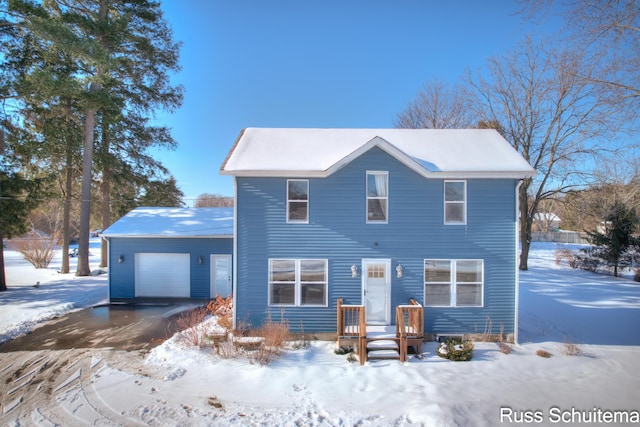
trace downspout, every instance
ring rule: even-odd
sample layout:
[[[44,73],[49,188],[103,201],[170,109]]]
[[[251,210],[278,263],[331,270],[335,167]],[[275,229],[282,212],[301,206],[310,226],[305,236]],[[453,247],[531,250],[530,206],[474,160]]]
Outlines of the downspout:
[[[107,291],[107,297],[108,303],[111,303],[110,293],[111,287],[111,279],[112,265],[110,261],[111,257],[110,258],[111,252],[111,241],[110,237],[103,237],[105,241],[106,239],[107,245],[107,261],[108,259],[107,266],[108,266],[107,271],[108,282]]]
[[[237,183],[236,176],[233,176],[234,194],[234,209],[233,232],[233,251],[232,270],[233,274],[232,283],[232,300],[233,302],[232,311],[233,329],[236,330],[238,326],[237,323],[237,276],[238,278],[237,269],[238,256],[237,245],[238,247],[237,238],[237,226],[238,198]]]
[[[519,283],[519,270],[518,266],[519,254],[518,252],[520,244],[519,238],[520,234],[519,229],[520,225],[519,210],[519,192],[520,188],[523,183],[523,180],[519,180],[515,188],[515,254],[515,302],[514,325],[514,344],[519,346],[519,338],[518,334],[519,324]]]

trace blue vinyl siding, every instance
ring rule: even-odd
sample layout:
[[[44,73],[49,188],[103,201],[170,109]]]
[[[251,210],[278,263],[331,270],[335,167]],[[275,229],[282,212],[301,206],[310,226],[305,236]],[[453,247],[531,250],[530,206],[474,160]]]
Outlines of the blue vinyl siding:
[[[233,238],[135,238],[114,237],[110,238],[109,258],[109,277],[110,299],[115,300],[131,299],[135,298],[135,253],[190,253],[190,272],[191,284],[190,297],[196,299],[210,299],[210,254],[226,254],[231,255],[233,250]],[[125,261],[119,264],[118,259],[122,255]],[[202,256],[203,264],[198,263],[198,256]]]
[[[343,298],[346,304],[360,304],[362,289],[362,258],[383,258],[392,260],[391,306],[393,319],[396,305],[406,303],[410,297],[424,303],[424,259],[433,258],[460,259],[469,258],[485,260],[484,308],[425,308],[425,331],[432,333],[466,333],[483,332],[487,316],[492,319],[495,334],[503,326],[506,333],[514,331],[516,258],[515,247],[515,189],[518,181],[511,179],[467,179],[467,225],[444,225],[444,179],[426,179],[412,171],[379,148],[373,148],[328,178],[309,178],[309,224],[286,224],[286,178],[236,178],[237,240],[237,270],[236,321],[259,325],[269,313],[273,319],[287,318],[293,329],[303,328],[308,331],[336,331],[336,299]],[[328,307],[267,307],[268,258],[327,258],[329,264]],[[366,174],[367,170],[388,171],[389,199],[388,224],[366,224]],[[400,263],[403,268],[403,278],[397,279],[394,269]],[[350,266],[358,265],[358,278],[352,278]]]

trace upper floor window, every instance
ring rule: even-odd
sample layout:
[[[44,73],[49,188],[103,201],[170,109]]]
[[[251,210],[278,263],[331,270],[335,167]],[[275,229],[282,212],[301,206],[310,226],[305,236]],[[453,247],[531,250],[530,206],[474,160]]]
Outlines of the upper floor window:
[[[387,223],[388,219],[388,172],[375,172],[367,172],[366,179],[367,213],[367,223]]]
[[[287,222],[292,223],[308,223],[309,215],[309,180],[291,179],[287,181]]]
[[[444,224],[466,224],[466,181],[444,181]]]

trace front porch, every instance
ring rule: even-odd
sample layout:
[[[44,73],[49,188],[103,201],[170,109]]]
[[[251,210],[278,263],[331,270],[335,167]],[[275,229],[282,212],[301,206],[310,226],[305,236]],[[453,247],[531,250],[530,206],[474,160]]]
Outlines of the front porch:
[[[402,362],[406,361],[408,349],[413,346],[417,354],[424,338],[424,309],[416,300],[411,299],[408,304],[396,306],[396,325],[367,325],[365,318],[365,305],[344,305],[342,299],[337,299],[337,334],[339,347],[351,347],[357,350],[361,366],[369,359],[398,359]]]

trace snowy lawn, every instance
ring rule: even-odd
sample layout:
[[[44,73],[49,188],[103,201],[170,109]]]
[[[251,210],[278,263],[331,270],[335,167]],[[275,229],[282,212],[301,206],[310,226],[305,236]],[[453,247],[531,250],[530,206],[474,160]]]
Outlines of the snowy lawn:
[[[405,365],[395,361],[368,362],[365,366],[347,363],[346,356],[334,355],[335,343],[315,341],[307,349],[291,350],[266,367],[236,359],[220,359],[211,348],[200,349],[187,346],[179,334],[152,350],[143,361],[134,362],[136,355],[131,355],[130,369],[100,362],[101,353],[94,353],[90,389],[60,387],[54,398],[68,416],[64,424],[108,424],[103,417],[110,410],[134,425],[255,425],[382,426],[386,425],[487,426],[517,424],[560,425],[578,421],[612,425],[607,419],[640,422],[640,378],[638,364],[640,354],[640,283],[579,271],[554,264],[555,244],[533,243],[529,271],[521,273],[520,296],[520,342],[509,355],[501,353],[496,343],[476,343],[473,361],[453,362],[437,357],[435,342],[422,345],[423,359],[411,358]],[[37,271],[24,267],[14,255],[7,254],[7,275],[11,291],[0,295],[0,336],[14,336],[17,332],[29,330],[39,320],[72,309],[99,303],[106,299],[106,277],[79,278],[58,275],[55,270]],[[82,396],[95,396],[104,408],[93,413],[79,408]],[[578,345],[580,355],[566,355],[568,344]],[[549,359],[535,355],[540,348],[553,354]],[[47,425],[47,418],[38,411],[37,424]],[[40,288],[30,287],[40,280]]]

